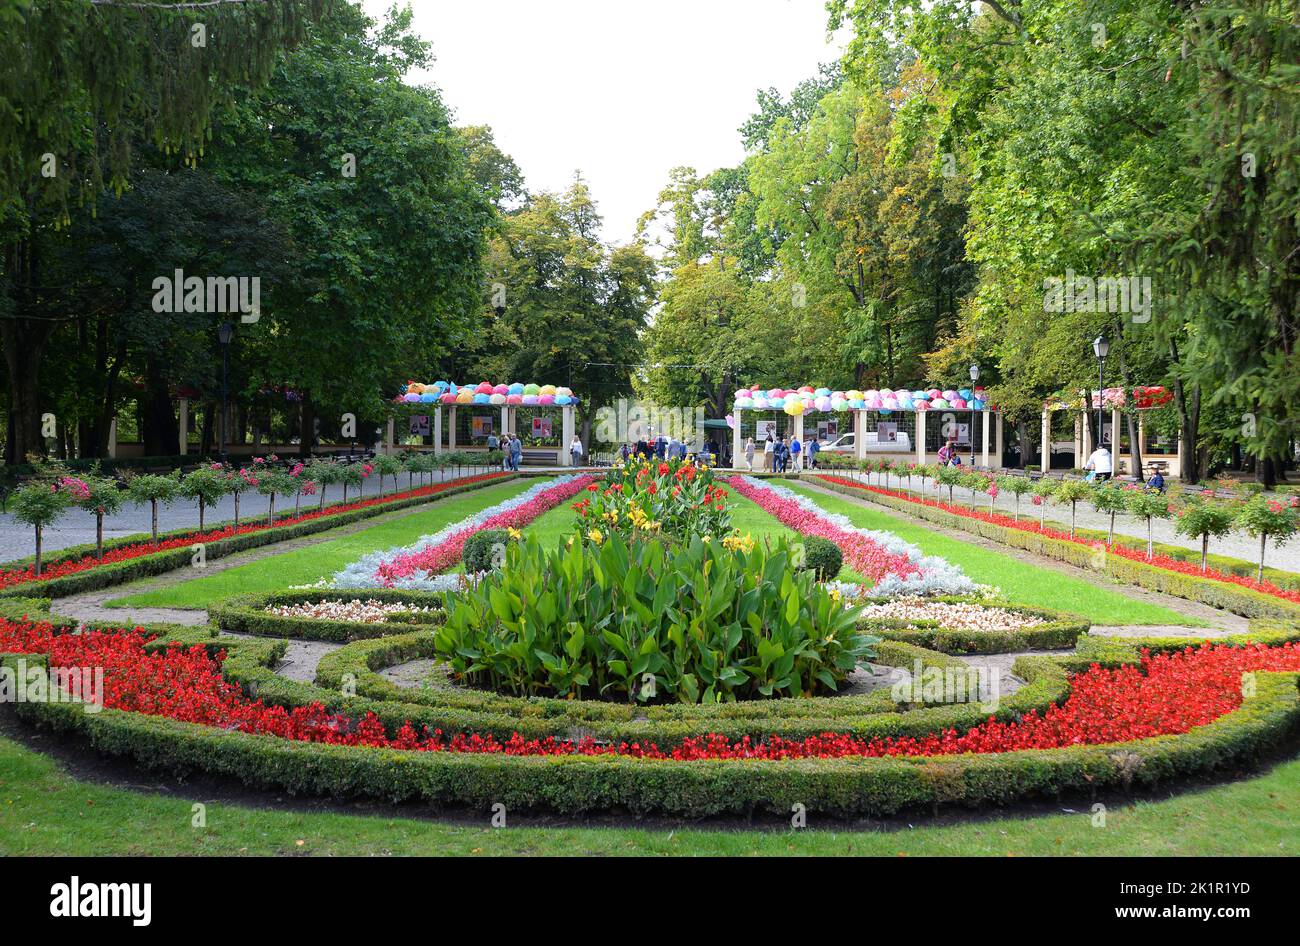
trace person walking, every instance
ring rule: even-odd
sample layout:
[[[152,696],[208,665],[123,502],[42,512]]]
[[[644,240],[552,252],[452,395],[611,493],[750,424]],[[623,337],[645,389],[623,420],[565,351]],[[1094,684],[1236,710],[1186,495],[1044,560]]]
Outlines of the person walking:
[[[583,445],[578,435],[575,434],[569,446],[569,451],[571,455],[571,465],[575,467],[581,466],[583,461],[584,451]]]
[[[511,446],[511,466],[512,470],[517,471],[520,469],[522,457],[522,440],[516,435],[512,435]]]
[[[753,437],[748,437],[745,447],[744,452],[749,472],[753,473],[753,465],[755,450],[755,445]]]
[[[775,442],[772,434],[769,430],[764,443],[764,472],[774,472],[775,468]]]
[[[801,470],[802,454],[802,445],[796,433],[792,438],[790,443],[791,465],[792,469],[797,472]]]
[[[810,467],[816,470],[817,466],[817,458],[820,451],[820,441],[815,437],[808,445],[808,452]]]

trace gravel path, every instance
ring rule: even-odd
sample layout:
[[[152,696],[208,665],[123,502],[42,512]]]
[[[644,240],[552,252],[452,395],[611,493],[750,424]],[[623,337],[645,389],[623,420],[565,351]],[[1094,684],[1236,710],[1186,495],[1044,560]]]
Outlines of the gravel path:
[[[1239,532],[1234,533],[1211,541],[1211,552],[1234,557],[1250,562],[1259,562],[1259,541]],[[1272,567],[1300,573],[1300,541],[1276,549],[1270,543],[1264,563]],[[1152,524],[1155,541],[1200,552],[1200,541],[1176,535],[1171,521],[1157,520]],[[1076,512],[1076,524],[1080,527],[1106,531],[1109,527],[1109,515],[1099,513],[1086,502],[1079,502]],[[1115,533],[1146,540],[1146,523],[1125,514],[1116,516]],[[1048,522],[1054,520],[1068,531],[1069,508],[1051,504],[1047,512]],[[1010,515],[1014,508],[1014,497],[1007,494],[998,497],[994,511]],[[1037,507],[1031,506],[1028,494],[1021,499],[1021,514],[1037,519]],[[953,489],[953,499],[970,502],[973,496],[971,491],[961,487]],[[891,488],[907,489],[906,479],[890,475],[886,484]],[[980,493],[977,503],[978,508],[988,510],[988,497]],[[880,476],[872,473],[870,481],[872,485],[880,485]],[[920,480],[914,476],[911,489],[916,493]],[[935,498],[935,492],[927,485],[926,498]],[[946,500],[948,490],[944,486],[939,497]]]
[[[95,518],[90,512],[71,508],[56,524],[43,530],[43,550],[47,552],[95,541]],[[34,555],[34,532],[28,525],[15,522],[9,513],[0,513],[0,563]],[[104,540],[151,532],[151,511],[149,506],[124,505],[118,513],[105,520]],[[163,531],[198,527],[198,512],[193,502],[179,501],[159,509],[159,530]],[[265,518],[268,504],[266,498],[256,493],[242,495],[240,504],[241,522],[254,518]],[[234,497],[227,495],[216,507],[206,510],[205,523],[214,523],[234,520]],[[293,511],[293,498],[277,497],[277,516]],[[341,486],[328,487],[326,501],[331,504],[342,499]],[[454,470],[430,474],[433,483],[457,478]],[[364,494],[371,499],[377,495],[376,485],[368,483]],[[319,502],[319,497],[304,497],[304,510]],[[406,489],[406,476],[398,476],[398,490]],[[385,492],[392,492],[392,479],[385,482]],[[358,498],[354,489],[349,491],[349,501]]]

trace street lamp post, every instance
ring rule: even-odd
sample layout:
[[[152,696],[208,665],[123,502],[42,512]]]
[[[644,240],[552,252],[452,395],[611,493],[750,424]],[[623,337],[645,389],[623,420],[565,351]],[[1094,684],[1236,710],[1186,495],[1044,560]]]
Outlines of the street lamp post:
[[[971,411],[970,443],[971,459],[971,467],[974,468],[975,464],[976,410],[972,406]],[[974,383],[978,381],[980,374],[980,369],[978,365],[973,363],[970,367],[969,373],[972,384],[971,401],[972,405],[974,401]]]
[[[233,335],[233,324],[229,322],[222,322],[218,328],[218,334],[219,342],[222,348],[222,404],[219,451],[220,459],[223,464],[227,462],[227,427],[229,418],[228,411],[228,356],[229,348]]]
[[[1093,349],[1098,362],[1099,370],[1099,384],[1097,410],[1097,435],[1094,449],[1101,448],[1103,436],[1104,371],[1104,363],[1108,355],[1110,343],[1104,334],[1098,336],[1093,343]]]

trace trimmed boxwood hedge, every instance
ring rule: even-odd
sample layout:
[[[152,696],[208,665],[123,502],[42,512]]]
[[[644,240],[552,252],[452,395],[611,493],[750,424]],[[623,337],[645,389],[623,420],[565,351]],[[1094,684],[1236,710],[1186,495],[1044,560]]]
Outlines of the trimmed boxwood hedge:
[[[438,501],[468,491],[498,484],[516,478],[518,474],[504,474],[498,478],[449,488],[436,494],[399,500],[301,522],[290,526],[280,526],[204,543],[206,559],[214,559],[250,549],[286,541],[317,533],[393,511]],[[188,566],[194,554],[188,546],[142,556],[121,562],[108,563],[62,577],[19,584],[0,591],[0,596],[24,596],[36,593],[46,597],[56,598],[114,586]],[[76,554],[64,554],[46,561],[46,565],[94,553],[94,547],[79,546]],[[182,536],[195,532],[190,529],[169,533],[166,537]]]
[[[1041,711],[1069,695],[1066,672],[1049,662],[1027,668],[1027,685],[1004,699],[993,713],[979,703],[940,705],[898,704],[889,690],[878,690],[868,695],[747,701],[734,703],[634,705],[620,702],[519,697],[454,686],[443,667],[435,667],[425,688],[402,688],[384,678],[377,671],[409,660],[434,658],[431,631],[354,642],[320,659],[314,688],[296,684],[289,688],[262,672],[246,673],[239,663],[227,663],[227,675],[242,682],[258,679],[260,697],[287,705],[316,700],[342,712],[374,711],[393,732],[407,719],[446,732],[490,732],[503,740],[516,732],[534,738],[574,739],[584,736],[607,742],[653,742],[663,748],[677,746],[684,738],[715,732],[736,740],[745,736],[758,739],[774,734],[793,739],[834,731],[870,738],[876,736],[923,735],[943,729],[969,730],[993,716],[1010,720],[1034,708]],[[972,670],[966,662],[902,642],[884,641],[877,648],[877,662],[912,669],[918,659],[924,668]],[[347,684],[356,697],[343,697]]]
[[[1300,619],[1300,604],[1230,583],[1172,571],[1116,555],[1105,555],[1102,569],[1104,573],[1120,581],[1227,610],[1246,617]],[[946,527],[972,533],[1001,543],[1083,568],[1095,568],[1093,547],[999,525],[982,520],[958,515],[930,506],[870,491],[828,482],[814,477],[808,481],[824,489],[873,502]]]
[[[922,807],[998,805],[1027,798],[1154,786],[1251,762],[1300,731],[1299,673],[1260,673],[1255,692],[1237,710],[1185,734],[1107,745],[925,758],[909,757],[823,760],[678,762],[617,757],[534,757],[386,750],[295,742],[115,710],[88,714],[72,703],[16,703],[19,714],[57,730],[83,734],[97,750],[172,773],[198,772],[235,777],[246,785],[303,794],[371,798],[484,808],[499,802],[514,810],[550,810],[568,814],[613,810],[691,817],[771,811],[785,814],[797,803],[814,812],[846,816],[879,816]]]
[[[383,637],[408,630],[414,622],[389,621],[377,623],[368,623],[284,616],[268,613],[266,607],[298,604],[323,600],[375,600],[385,603],[399,603],[419,607],[444,607],[445,597],[440,593],[378,588],[374,589],[314,589],[244,595],[227,598],[208,609],[209,620],[225,631],[275,637],[285,637],[342,643],[367,638]],[[445,620],[445,613],[427,614],[429,624]]]
[[[967,603],[999,608],[1044,619],[1047,623],[1010,631],[977,631],[942,627],[936,622],[911,622],[887,619],[871,619],[858,623],[860,628],[887,639],[905,642],[924,648],[952,655],[996,654],[1030,650],[1054,650],[1074,647],[1077,639],[1089,631],[1090,623],[1081,617],[1047,609],[1023,606],[1000,600],[952,596],[944,596],[926,600],[950,603]],[[883,602],[889,599],[863,599],[865,603]]]
[[[958,756],[822,760],[677,762],[616,757],[512,757],[499,755],[409,752],[295,742],[114,710],[89,715],[74,703],[16,703],[17,712],[41,725],[85,736],[95,749],[173,773],[198,772],[236,777],[247,785],[301,794],[375,798],[483,808],[492,804],[573,814],[612,810],[691,817],[771,811],[786,814],[796,802],[815,812],[845,816],[877,816],[945,805],[980,807],[1038,797],[1151,787],[1252,762],[1300,732],[1300,673],[1258,673],[1255,691],[1239,709],[1188,733],[1107,745]],[[283,655],[285,641],[219,636],[213,627],[145,626],[163,635],[149,646],[159,648],[174,640],[228,653],[223,672],[270,703],[291,706],[318,700],[332,710],[357,715],[374,709],[392,732],[406,718],[419,725],[432,707],[342,694],[278,677],[271,670]],[[1040,656],[1018,658],[1013,671],[1031,682],[1003,703],[1003,709],[1035,687],[1060,699],[1068,692],[1067,665],[1087,661],[1115,665],[1138,660],[1140,647],[1175,649],[1200,642],[1182,638],[1084,638],[1080,639],[1081,659]],[[966,708],[949,706],[817,720],[820,729],[865,735],[921,735],[947,726],[946,717]],[[418,654],[417,633],[349,644],[334,654],[337,673],[347,666],[368,669]],[[542,715],[507,714],[508,732],[475,725],[476,731],[540,736],[573,721],[543,714],[567,701],[534,701]],[[723,714],[732,707],[678,707],[678,715],[697,717],[707,708],[717,714],[662,724],[658,737],[679,730],[728,732],[737,721]],[[1246,634],[1223,639],[1229,642],[1300,640],[1300,624],[1260,621]],[[767,730],[796,738],[809,718],[774,714],[763,719]],[[927,652],[900,642],[882,643],[880,661],[905,664]],[[771,709],[790,700],[736,705],[741,710]],[[861,731],[862,720],[892,720],[899,724]],[[964,665],[954,658],[928,654],[935,666]],[[463,722],[488,713],[449,714]],[[514,699],[479,693],[486,700],[508,703]],[[854,698],[823,698],[822,703],[847,703]],[[26,655],[29,668],[44,660]]]

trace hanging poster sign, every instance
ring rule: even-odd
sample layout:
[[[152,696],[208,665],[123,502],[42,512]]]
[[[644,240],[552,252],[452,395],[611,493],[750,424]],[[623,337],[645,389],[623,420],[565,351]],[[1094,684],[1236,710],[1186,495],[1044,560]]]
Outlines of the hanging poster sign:
[[[532,419],[532,435],[534,438],[545,439],[552,437],[552,422],[550,418],[544,417],[536,417]]]
[[[473,439],[484,439],[493,432],[495,418],[491,416],[474,416],[471,421],[471,430]]]
[[[431,435],[431,424],[429,415],[414,415],[409,418],[410,434],[414,436],[426,437]]]

